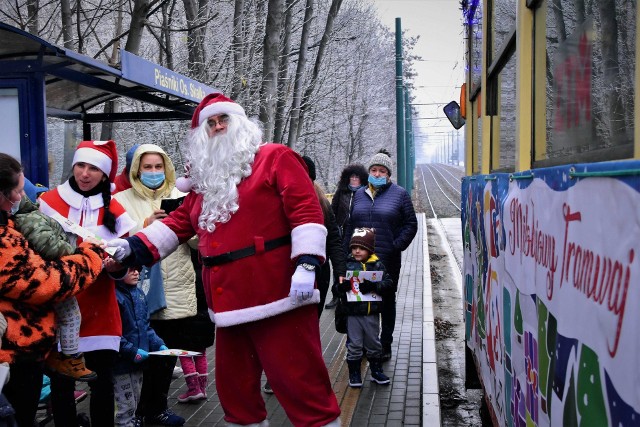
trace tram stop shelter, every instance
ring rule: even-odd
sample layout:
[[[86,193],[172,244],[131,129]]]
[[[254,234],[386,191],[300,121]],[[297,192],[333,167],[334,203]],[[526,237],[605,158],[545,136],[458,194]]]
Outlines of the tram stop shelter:
[[[118,68],[74,51],[57,46],[25,31],[0,22],[0,125],[3,135],[0,139],[0,151],[12,155],[21,161],[26,175],[34,182],[49,183],[48,166],[47,117],[82,121],[83,139],[91,140],[91,123],[147,121],[190,120],[194,109],[203,97],[218,90],[123,50],[119,53],[121,60]],[[119,98],[128,98],[139,102],[131,104],[145,107],[143,111],[132,111],[108,113],[89,112],[96,106]]]

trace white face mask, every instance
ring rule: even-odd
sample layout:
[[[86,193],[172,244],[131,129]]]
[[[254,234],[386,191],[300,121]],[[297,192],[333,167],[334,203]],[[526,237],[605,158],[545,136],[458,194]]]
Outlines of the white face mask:
[[[18,211],[20,207],[21,200],[20,200],[16,202],[13,202],[10,211],[9,211],[12,216],[16,214]]]

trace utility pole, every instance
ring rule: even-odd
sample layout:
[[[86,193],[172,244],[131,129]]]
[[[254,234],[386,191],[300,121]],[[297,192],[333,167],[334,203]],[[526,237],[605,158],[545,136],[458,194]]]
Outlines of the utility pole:
[[[395,22],[396,38],[396,117],[397,139],[397,164],[398,174],[397,181],[399,185],[406,189],[405,160],[405,132],[404,107],[403,66],[401,18],[396,18]]]

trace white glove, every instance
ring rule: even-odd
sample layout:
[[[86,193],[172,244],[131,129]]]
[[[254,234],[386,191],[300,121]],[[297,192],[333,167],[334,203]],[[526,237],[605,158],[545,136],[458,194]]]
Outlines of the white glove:
[[[112,256],[112,258],[119,262],[123,260],[131,254],[131,249],[128,241],[124,239],[118,238],[107,242],[107,247],[112,247],[117,248],[115,252]]]
[[[292,277],[290,292],[289,296],[292,304],[300,303],[311,298],[313,294],[316,276],[315,271],[310,271],[299,265],[296,269]]]

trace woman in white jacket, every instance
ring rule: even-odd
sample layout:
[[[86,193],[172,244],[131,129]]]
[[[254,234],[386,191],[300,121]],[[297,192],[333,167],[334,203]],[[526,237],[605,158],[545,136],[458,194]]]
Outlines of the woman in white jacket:
[[[142,286],[146,294],[151,314],[151,326],[164,341],[169,348],[179,348],[186,349],[193,346],[188,341],[195,332],[187,324],[197,315],[196,279],[189,246],[185,242],[174,252],[158,264],[150,269],[145,269],[146,276]],[[167,213],[160,208],[162,199],[177,199],[186,195],[175,188],[176,175],[173,164],[163,149],[155,144],[142,144],[136,150],[133,156],[129,173],[131,188],[118,193],[114,196],[138,224],[130,233],[134,233],[155,221],[166,217]],[[164,425],[183,425],[184,419],[173,413],[167,406],[167,398],[176,358],[172,357],[149,358],[143,379],[143,386],[137,416],[144,416],[146,420]],[[207,367],[205,363],[190,381],[206,384]]]

